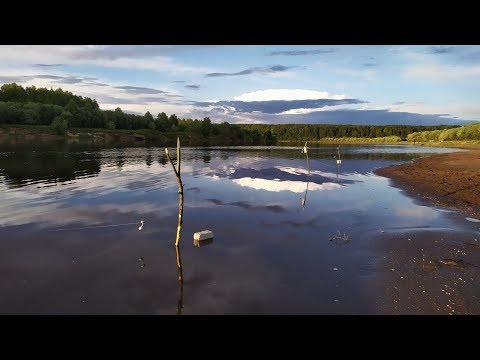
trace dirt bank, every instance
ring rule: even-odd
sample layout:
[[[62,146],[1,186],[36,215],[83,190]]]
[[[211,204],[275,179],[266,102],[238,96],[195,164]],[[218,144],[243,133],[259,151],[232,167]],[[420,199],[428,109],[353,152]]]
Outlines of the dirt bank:
[[[413,162],[400,165],[391,166],[375,170],[376,174],[392,179],[394,184],[412,195],[445,207],[463,210],[474,217],[480,218],[480,149],[444,154],[439,154],[417,160]]]

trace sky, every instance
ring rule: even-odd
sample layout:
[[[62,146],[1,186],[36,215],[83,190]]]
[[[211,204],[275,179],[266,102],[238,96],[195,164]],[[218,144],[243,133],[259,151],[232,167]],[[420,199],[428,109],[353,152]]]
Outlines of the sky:
[[[103,110],[119,108],[127,112],[141,114],[150,111],[155,117],[159,113],[175,114],[183,118],[203,118],[209,116],[212,122],[249,123],[273,123],[406,124],[427,125],[461,123],[480,121],[480,46],[452,45],[325,45],[317,46],[283,45],[98,45],[0,45],[0,84],[15,82],[23,86],[62,88],[75,94],[96,99]]]

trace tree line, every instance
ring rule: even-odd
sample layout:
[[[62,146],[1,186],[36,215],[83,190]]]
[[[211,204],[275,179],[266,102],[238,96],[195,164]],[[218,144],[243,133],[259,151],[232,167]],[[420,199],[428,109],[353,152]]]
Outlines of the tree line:
[[[439,141],[471,140],[480,140],[480,123],[476,123],[460,127],[442,130],[426,131],[416,132],[408,135],[407,140],[414,142]]]
[[[0,90],[0,124],[48,125],[55,129],[59,134],[65,134],[70,128],[91,128],[137,130],[142,129],[158,133],[181,132],[195,134],[204,138],[224,138],[228,139],[227,143],[236,144],[256,144],[269,145],[274,144],[278,141],[313,141],[325,138],[358,137],[368,138],[379,137],[398,136],[405,140],[410,133],[429,130],[442,130],[453,127],[448,125],[432,126],[390,125],[382,126],[348,125],[294,124],[271,125],[263,124],[229,124],[228,122],[214,123],[207,117],[203,119],[183,119],[174,114],[168,115],[162,111],[155,117],[148,111],[143,115],[125,113],[119,106],[114,110],[101,110],[96,100],[86,97],[79,96],[59,88],[55,89],[39,88],[33,86],[24,88],[15,83],[1,85]]]
[[[241,124],[240,127],[249,131],[257,131],[260,133],[270,132],[271,136],[280,141],[317,141],[324,138],[375,138],[397,136],[406,141],[408,134],[420,131],[425,131],[449,129],[459,126],[455,125],[422,126],[402,125],[387,125],[383,126],[353,125],[310,124],[278,124],[274,125],[266,124]]]

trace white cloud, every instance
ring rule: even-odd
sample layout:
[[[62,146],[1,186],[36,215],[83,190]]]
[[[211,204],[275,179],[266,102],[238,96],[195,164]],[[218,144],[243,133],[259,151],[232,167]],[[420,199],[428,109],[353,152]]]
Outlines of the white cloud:
[[[297,175],[305,174],[305,175],[309,174],[308,170],[303,168],[286,167],[282,166],[275,166],[276,169],[292,174]],[[312,170],[311,169],[310,174],[323,176],[326,177],[334,177],[337,175],[333,173],[324,172],[317,170]]]
[[[324,110],[321,108],[299,108],[297,109],[292,109],[279,113],[279,115],[289,115],[304,114],[308,114],[314,112],[320,111]]]
[[[327,106],[320,108],[305,108],[291,109],[280,113],[277,115],[289,115],[308,114],[316,112],[325,111],[332,111],[346,109],[358,109],[358,104],[342,104],[340,105]]]
[[[401,104],[392,104],[382,107],[378,107],[378,109],[383,109],[387,108],[389,111],[396,112],[405,112],[423,114],[447,114],[468,120],[476,119],[480,119],[480,105],[452,103],[439,104],[437,105],[421,103],[405,103]],[[373,108],[369,108],[370,111]]]
[[[322,99],[330,99],[341,100],[347,97],[344,95],[337,95],[322,91],[316,91],[300,89],[266,89],[268,90],[263,90],[247,93],[234,97],[234,100],[239,101],[260,101],[283,100],[299,100]]]
[[[219,181],[220,179],[221,178],[217,175],[213,175],[211,176],[204,176],[207,178],[211,180],[212,181]]]
[[[416,206],[418,207],[411,208],[407,208],[403,207],[395,209],[394,211],[397,216],[402,217],[417,219],[432,219],[437,218],[439,214],[434,210],[430,208],[421,206]]]
[[[449,80],[470,77],[475,77],[480,76],[480,65],[469,66],[461,65],[446,65],[426,64],[424,65],[416,65],[407,67],[405,74],[408,76],[417,77],[428,78],[441,81],[445,80]]]
[[[100,54],[100,51],[105,51],[105,46],[61,45],[62,46],[43,45],[31,46],[23,45],[9,46],[5,45],[0,47],[0,64],[9,64],[17,66],[22,64],[29,65],[33,63],[43,63],[47,64],[56,63],[77,64],[130,69],[143,69],[161,72],[166,72],[174,74],[181,73],[204,73],[213,72],[214,69],[198,66],[191,66],[180,63],[174,59],[166,56],[145,53],[142,57],[138,56],[131,50],[122,54],[114,50],[122,47],[111,48],[112,56],[110,57],[105,54]],[[142,53],[140,48],[138,53]]]
[[[191,116],[191,109],[194,108],[190,105],[183,105],[167,103],[134,104],[126,103],[125,104],[119,103],[110,103],[100,103],[100,108],[104,110],[113,110],[119,106],[123,111],[138,113],[143,114],[148,110],[155,118],[158,113],[164,112],[169,115],[171,114],[175,114],[180,117]]]
[[[308,183],[301,181],[288,181],[270,180],[258,178],[244,177],[245,178],[236,179],[232,180],[234,183],[243,187],[247,187],[252,188],[256,190],[264,190],[274,192],[286,191],[290,191],[296,193],[301,193],[305,192],[306,187]],[[341,187],[341,185],[334,183],[327,182],[322,184],[310,183],[308,189],[309,191],[326,190],[336,189]]]
[[[393,104],[381,105],[383,104],[375,105],[364,105],[357,109],[369,111],[374,110],[385,110],[391,112],[405,112],[413,114],[432,115],[445,114],[450,117],[455,116],[460,119],[472,121],[470,120],[480,119],[480,105],[454,103],[434,104],[428,104],[421,102],[416,102],[412,103]]]

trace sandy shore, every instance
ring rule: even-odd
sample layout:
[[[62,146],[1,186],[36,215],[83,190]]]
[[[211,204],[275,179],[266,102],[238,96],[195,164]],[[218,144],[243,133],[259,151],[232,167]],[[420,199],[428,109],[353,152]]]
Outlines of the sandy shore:
[[[448,208],[463,210],[471,216],[480,219],[480,148],[471,150],[444,154],[439,154],[417,160],[413,162],[400,165],[391,166],[375,170],[376,174],[392,179],[395,185],[405,190],[409,194]]]
[[[448,314],[452,315],[469,314],[480,314],[480,294],[478,284],[480,277],[480,240],[476,231],[466,232],[459,232],[452,229],[424,229],[419,231],[406,231],[380,235],[372,241],[373,246],[384,254],[378,264],[379,280],[373,284],[377,291],[371,291],[375,294],[380,294],[378,314]]]

